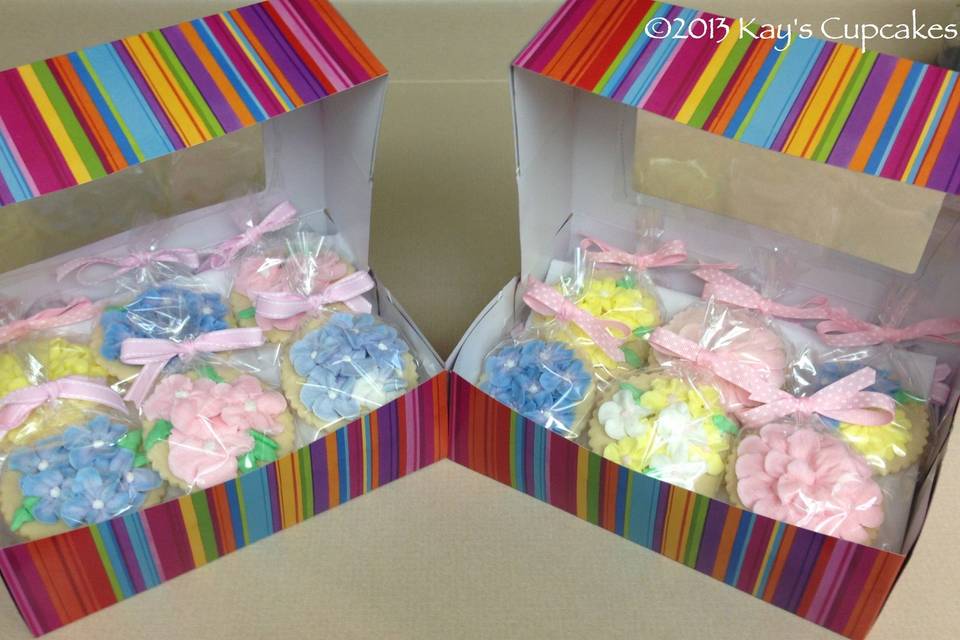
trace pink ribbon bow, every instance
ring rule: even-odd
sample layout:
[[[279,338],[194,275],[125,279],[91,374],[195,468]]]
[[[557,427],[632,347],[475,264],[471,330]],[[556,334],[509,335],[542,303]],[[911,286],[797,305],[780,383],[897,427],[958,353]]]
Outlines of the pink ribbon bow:
[[[545,316],[552,316],[561,322],[572,322],[581,328],[606,355],[616,362],[625,362],[625,356],[620,347],[623,342],[631,333],[629,326],[620,322],[597,318],[578,307],[554,288],[530,277],[527,282],[527,290],[523,297],[524,302],[534,311]],[[617,338],[611,335],[608,329],[620,332],[623,337]]]
[[[588,236],[581,242],[581,246],[585,251],[594,246],[602,251],[589,253],[590,257],[597,263],[630,266],[642,271],[652,268],[671,266],[683,263],[687,260],[685,243],[679,240],[667,242],[652,254],[640,255],[621,250],[598,239]]]
[[[164,249],[134,253],[122,258],[114,258],[103,256],[80,258],[68,262],[60,266],[56,271],[57,280],[61,281],[71,273],[77,271],[77,281],[85,285],[91,285],[100,284],[135,269],[142,268],[154,262],[173,264],[181,264],[194,271],[199,267],[200,259],[198,253],[191,249],[181,248],[179,249]],[[106,265],[114,268],[101,277],[91,278],[85,278],[84,274],[92,267]]]
[[[650,336],[649,340],[652,347],[661,353],[665,353],[689,362],[709,371],[718,377],[735,386],[746,390],[763,386],[765,382],[755,370],[739,361],[733,354],[717,352],[703,348],[701,345],[662,327],[655,330]]]
[[[310,296],[282,293],[265,293],[257,295],[256,304],[256,315],[273,320],[282,320],[292,318],[305,313],[313,313],[329,305],[342,302],[356,313],[370,313],[373,307],[361,294],[373,289],[376,285],[367,271],[357,271],[329,285],[320,292]]]
[[[837,311],[831,308],[826,298],[822,297],[813,298],[800,307],[790,306],[778,303],[763,296],[751,287],[732,276],[716,268],[700,269],[693,271],[694,275],[706,282],[701,298],[706,300],[712,298],[722,303],[743,308],[756,310],[767,316],[790,319],[799,319],[820,320],[836,317]]]
[[[214,353],[260,347],[266,341],[260,328],[243,328],[208,332],[191,341],[177,342],[161,339],[151,339],[131,338],[124,340],[121,346],[120,360],[126,364],[143,367],[127,394],[126,399],[139,406],[166,365],[177,357],[187,362],[199,353]]]
[[[960,333],[960,318],[945,318],[928,320],[904,327],[879,326],[848,316],[844,316],[818,323],[817,330],[825,344],[835,347],[858,347],[897,343],[914,340],[926,340],[956,345],[960,345],[960,336],[954,338],[948,337]]]
[[[241,234],[218,245],[205,260],[203,269],[221,269],[232,263],[240,251],[258,242],[265,234],[280,230],[288,226],[296,219],[298,212],[291,202],[286,201],[276,206],[260,223],[249,228]]]
[[[127,409],[121,396],[104,384],[101,380],[78,376],[73,376],[13,391],[0,399],[0,435],[20,426],[34,410],[48,402],[58,399],[66,399],[91,402],[112,408],[126,414]]]
[[[73,301],[65,307],[46,309],[30,317],[12,322],[0,327],[0,345],[22,337],[34,332],[55,328],[68,326],[94,318],[99,311],[99,307],[88,299],[82,298]]]
[[[864,391],[876,383],[876,370],[867,367],[831,384],[809,397],[798,398],[780,389],[770,388],[751,389],[751,400],[761,403],[758,407],[744,411],[739,415],[747,426],[761,426],[792,414],[812,415],[817,414],[842,422],[866,426],[883,426],[894,420],[896,405],[894,399],[883,393]]]

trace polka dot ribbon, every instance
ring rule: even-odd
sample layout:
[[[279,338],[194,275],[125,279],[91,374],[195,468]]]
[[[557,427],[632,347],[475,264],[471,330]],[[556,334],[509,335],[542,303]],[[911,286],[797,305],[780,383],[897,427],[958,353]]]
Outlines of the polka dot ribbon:
[[[809,397],[796,397],[782,390],[774,388],[763,388],[751,389],[750,399],[762,405],[742,412],[739,417],[747,426],[758,427],[793,414],[809,415],[816,414],[847,423],[866,426],[883,426],[894,420],[896,405],[894,399],[883,393],[864,391],[876,383],[876,371],[868,366],[826,387]]]
[[[213,249],[204,261],[204,269],[221,269],[231,264],[242,250],[257,243],[267,234],[284,228],[293,223],[298,214],[296,208],[289,202],[285,201],[276,207],[259,223],[250,227],[241,234],[220,244]]]
[[[956,345],[960,345],[960,318],[945,318],[928,320],[904,327],[879,326],[846,316],[818,323],[817,330],[825,344],[834,347],[858,347],[900,343],[915,340],[925,340]]]
[[[594,262],[604,264],[612,264],[633,267],[641,271],[653,268],[671,266],[684,263],[688,258],[684,242],[677,240],[667,242],[652,254],[634,254],[621,250],[598,239],[587,236],[581,243],[581,248],[587,251],[596,246],[601,251],[591,251],[587,254]]]
[[[0,435],[20,426],[34,410],[47,403],[59,399],[69,399],[90,402],[109,407],[126,414],[127,409],[121,396],[104,384],[102,380],[79,376],[73,376],[13,391],[0,399]]]
[[[266,341],[260,328],[243,328],[208,332],[193,340],[178,342],[169,340],[132,338],[124,340],[121,346],[120,360],[126,364],[143,367],[124,398],[140,406],[166,365],[177,357],[186,362],[201,353],[215,353],[261,347]]]
[[[527,290],[523,297],[524,302],[535,312],[545,316],[553,317],[560,322],[566,323],[571,322],[581,328],[605,354],[616,362],[625,362],[625,356],[620,347],[631,332],[629,326],[621,322],[600,319],[581,309],[554,288],[531,277],[527,280]],[[619,333],[621,337],[614,337],[613,333]]]
[[[733,385],[747,390],[761,387],[766,383],[757,370],[745,364],[733,354],[717,352],[704,348],[696,342],[686,339],[671,331],[661,327],[655,330],[650,336],[649,343],[658,353],[671,357],[679,358],[711,373]]]
[[[99,306],[87,299],[82,298],[74,301],[64,307],[53,308],[44,310],[30,317],[12,322],[0,327],[0,344],[4,344],[38,331],[69,326],[92,319],[99,313]]]
[[[140,269],[156,263],[178,264],[183,265],[192,270],[198,269],[200,262],[199,254],[195,250],[183,248],[179,249],[164,249],[153,251],[137,252],[121,258],[115,258],[103,256],[86,257],[73,260],[61,265],[56,272],[57,280],[61,281],[76,271],[76,278],[79,283],[85,285],[93,285],[100,284],[136,269]],[[92,277],[88,273],[97,267],[109,267],[102,275]]]
[[[373,305],[361,296],[375,287],[375,283],[367,271],[357,271],[329,285],[319,293],[309,296],[281,293],[265,293],[256,295],[256,312],[258,316],[273,320],[289,319],[305,313],[315,313],[332,304],[343,303],[356,313],[370,313]]]
[[[701,297],[706,300],[713,299],[725,304],[758,311],[767,316],[789,319],[825,320],[835,317],[838,311],[830,307],[826,297],[816,297],[799,307],[780,304],[763,296],[751,287],[721,270],[710,268],[706,269],[700,268],[692,273],[706,283]]]

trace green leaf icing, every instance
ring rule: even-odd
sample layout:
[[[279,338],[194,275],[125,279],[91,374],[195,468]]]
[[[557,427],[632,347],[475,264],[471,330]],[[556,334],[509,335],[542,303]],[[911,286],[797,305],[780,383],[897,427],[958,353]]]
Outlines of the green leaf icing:
[[[126,449],[134,453],[137,453],[142,443],[142,433],[139,431],[130,431],[120,439],[116,444],[120,447]]]
[[[717,414],[713,416],[712,421],[715,427],[722,432],[735,435],[738,431],[736,424],[726,416]]]
[[[620,288],[627,289],[635,289],[637,283],[635,278],[632,275],[628,274],[616,282],[616,286]]]
[[[254,319],[256,315],[256,311],[255,307],[251,307],[236,313],[236,317],[241,320],[247,320]]]
[[[644,362],[636,352],[624,346],[620,346],[625,356],[626,362],[631,368],[641,368],[644,366]]]
[[[168,439],[173,429],[173,425],[168,421],[161,419],[155,422],[153,427],[147,436],[144,445],[144,449],[149,452],[157,443]]]
[[[644,338],[655,330],[651,327],[638,327],[632,331],[632,335],[640,338]]]
[[[217,383],[221,383],[224,382],[224,378],[218,374],[213,366],[209,365],[205,365],[199,368],[199,373],[200,375]]]
[[[910,404],[925,403],[924,399],[909,393],[901,389],[894,394],[894,399],[901,405]]]
[[[238,468],[240,473],[244,473],[252,470],[260,466],[277,460],[277,451],[279,446],[273,439],[266,435],[256,431],[249,431],[254,440],[254,448],[242,456],[238,460]]]
[[[620,382],[620,389],[631,393],[636,403],[640,404],[642,396],[644,395],[644,391],[629,383],[625,382]]]
[[[32,511],[38,502],[40,498],[33,496],[23,498],[22,505],[14,513],[13,521],[11,524],[11,530],[18,531],[23,525],[35,520]]]

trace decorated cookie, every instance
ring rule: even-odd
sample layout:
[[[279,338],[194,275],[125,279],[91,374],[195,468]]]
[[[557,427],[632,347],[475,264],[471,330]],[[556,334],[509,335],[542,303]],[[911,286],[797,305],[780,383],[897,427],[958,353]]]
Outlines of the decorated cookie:
[[[282,386],[289,401],[301,418],[314,428],[311,439],[342,426],[396,399],[414,387],[418,381],[418,367],[409,346],[397,330],[373,315],[336,312],[307,323],[290,342],[281,364]]]
[[[221,296],[216,293],[198,291],[174,285],[162,285],[146,290],[126,305],[109,307],[102,314],[94,332],[92,344],[99,363],[113,376],[122,380],[135,376],[140,371],[138,367],[127,365],[120,361],[121,348],[124,341],[131,338],[146,338],[179,341],[195,338],[205,333],[227,329],[234,323],[233,316]]]
[[[871,543],[884,520],[884,496],[867,463],[837,436],[809,424],[771,423],[748,435],[741,440],[729,463],[727,478],[727,486],[731,502],[761,515],[853,542],[864,544]]]
[[[864,458],[878,476],[899,472],[916,463],[924,451],[930,431],[930,415],[928,402],[903,390],[897,376],[886,369],[877,369],[877,381],[868,390],[889,395],[897,402],[895,419],[883,426],[863,426],[824,418],[824,422],[830,427],[837,429],[842,439]],[[854,373],[862,367],[861,362],[829,362],[817,366],[815,386],[822,388]]]
[[[0,481],[0,511],[12,532],[21,539],[34,540],[66,531],[71,528],[102,522],[131,511],[159,503],[164,496],[165,488],[159,475],[147,467],[147,460],[141,453],[141,432],[104,415],[90,419],[88,414],[87,421],[69,425],[61,435],[42,440],[12,452],[6,462]]]
[[[680,312],[664,325],[665,329],[685,339],[696,343],[706,351],[734,359],[737,363],[754,371],[760,381],[776,388],[781,388],[785,385],[788,360],[787,347],[782,337],[763,318],[748,310],[730,308],[712,304],[696,304]],[[748,392],[724,380],[718,380],[717,385],[721,390],[728,409],[733,410],[752,405]],[[652,361],[662,364],[670,360],[670,356],[653,350]]]
[[[91,347],[73,342],[63,337],[28,340],[17,344],[10,351],[0,353],[0,401],[10,393],[37,384],[75,376],[80,376],[103,379],[108,377],[105,369],[100,366]],[[0,434],[0,450],[27,445],[59,433],[67,426],[78,420],[89,405],[80,401],[62,400],[53,405],[44,405],[31,412],[18,426]]]
[[[735,420],[726,413],[719,389],[711,384],[695,382],[680,375],[664,372],[641,374],[613,383],[600,400],[590,422],[588,434],[590,449],[630,469],[711,497],[715,496],[722,482],[726,460],[739,427]]]
[[[645,338],[661,323],[661,311],[659,302],[650,289],[643,286],[643,282],[629,272],[624,272],[618,277],[610,275],[590,279],[574,303],[595,318],[623,323],[631,333],[621,347],[626,359],[623,363],[616,362],[601,348],[575,323],[567,323],[555,333],[555,337],[575,347],[601,375],[608,377],[617,369],[635,369],[643,367],[646,363],[649,346]],[[534,321],[539,325],[545,324],[545,319],[539,318]]]
[[[582,356],[568,345],[561,342],[533,339],[526,341],[500,346],[485,359],[480,385],[481,389],[526,418],[567,438],[576,438],[582,430],[591,410],[596,386],[592,375]]]
[[[171,485],[189,491],[209,488],[275,460],[293,451],[295,436],[293,418],[283,395],[266,387],[255,377],[207,365],[186,374],[164,376],[142,405],[144,424],[144,448],[153,468]]]
[[[271,319],[256,315],[255,305],[259,295],[266,293],[308,294],[321,289],[353,272],[353,266],[333,251],[323,251],[317,256],[311,256],[307,262],[286,257],[249,256],[240,260],[238,271],[230,301],[239,327],[260,326],[270,342],[282,342],[289,339],[306,318],[306,313],[283,319]]]

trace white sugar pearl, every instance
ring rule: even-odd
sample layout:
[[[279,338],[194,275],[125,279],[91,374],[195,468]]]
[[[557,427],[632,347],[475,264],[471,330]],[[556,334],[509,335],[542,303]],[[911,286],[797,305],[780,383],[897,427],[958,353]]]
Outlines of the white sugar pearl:
[[[60,487],[52,487],[54,488],[50,489],[49,495],[53,498],[57,498],[61,495],[61,491]]]
[[[99,499],[97,499],[93,501],[91,506],[95,510],[102,510],[105,506],[104,502]]]
[[[332,391],[328,391],[328,395],[327,393],[329,399],[333,400],[337,398],[337,394],[336,392],[331,390]]]
[[[257,406],[255,402],[251,400],[247,400],[244,405],[245,411],[249,412],[253,412],[257,410]]]
[[[45,460],[41,460],[37,466],[38,471],[43,471],[49,468],[49,462]]]
[[[92,444],[92,448],[98,449],[104,447],[106,443],[102,440],[95,440]]]

